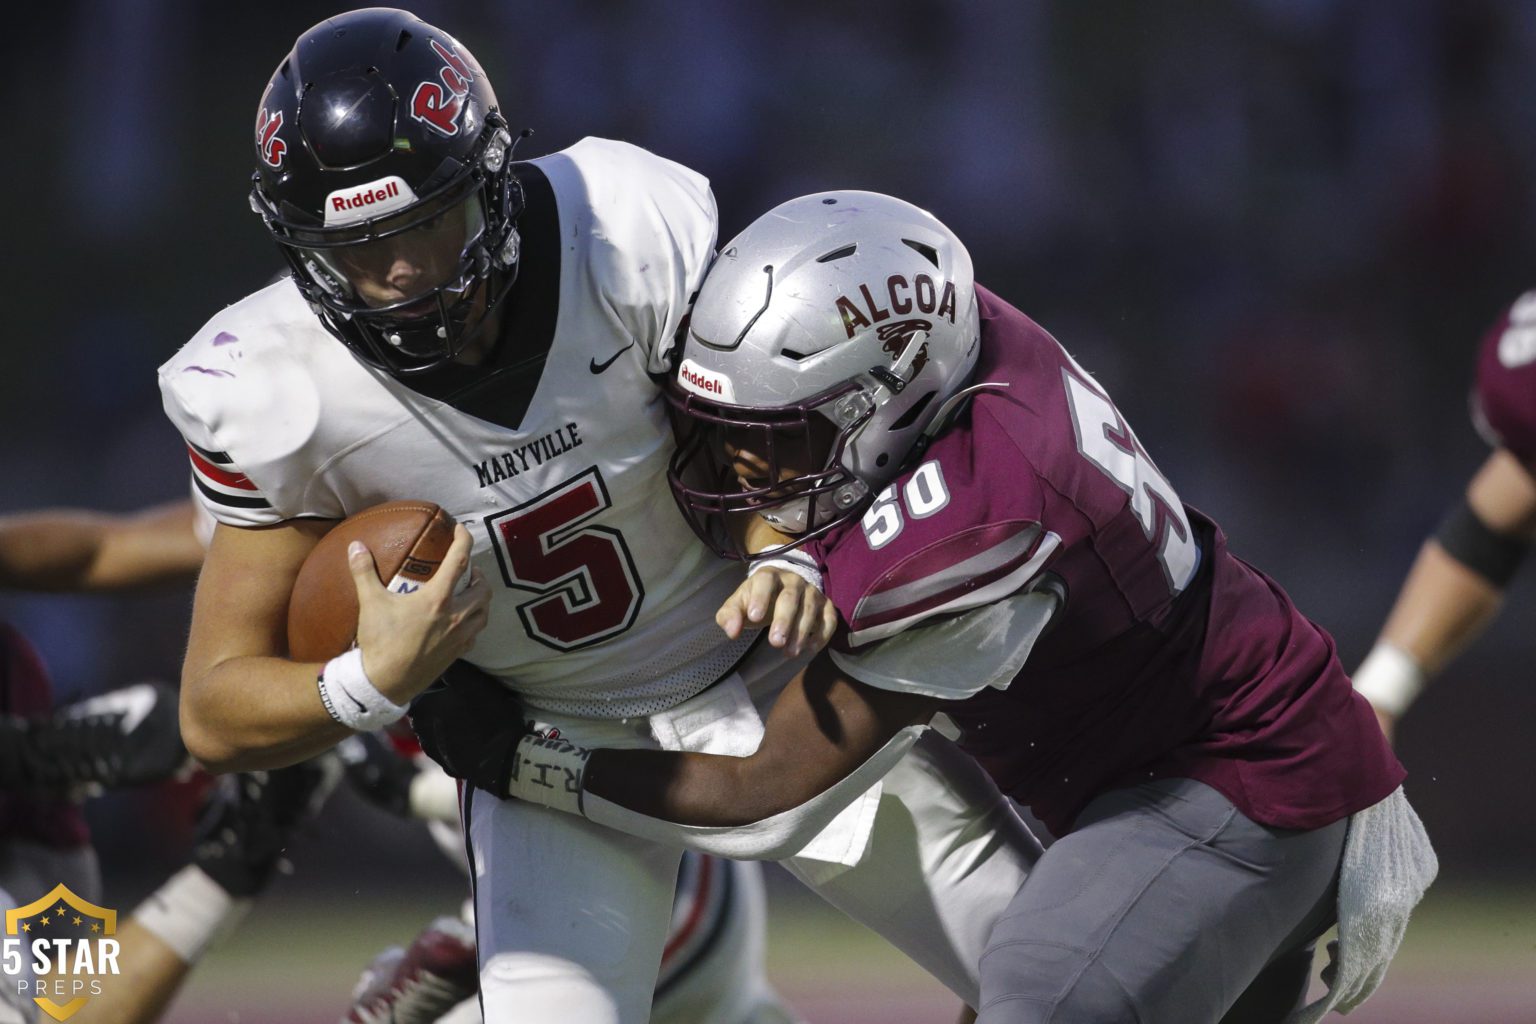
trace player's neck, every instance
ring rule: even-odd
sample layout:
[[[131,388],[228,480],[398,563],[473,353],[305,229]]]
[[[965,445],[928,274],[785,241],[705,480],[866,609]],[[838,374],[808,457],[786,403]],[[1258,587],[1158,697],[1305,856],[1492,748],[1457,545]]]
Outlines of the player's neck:
[[[483,321],[476,330],[475,336],[455,358],[453,362],[472,367],[479,366],[485,363],[495,351],[500,338],[503,318],[499,307],[488,311]]]

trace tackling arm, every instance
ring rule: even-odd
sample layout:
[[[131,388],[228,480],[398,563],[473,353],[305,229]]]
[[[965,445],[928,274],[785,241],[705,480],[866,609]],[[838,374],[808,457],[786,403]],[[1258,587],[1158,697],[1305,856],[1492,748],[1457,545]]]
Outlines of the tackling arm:
[[[879,690],[851,680],[822,655],[783,690],[768,717],[759,750],[743,758],[698,753],[608,749],[591,752],[583,791],[650,817],[696,826],[743,826],[801,807],[825,792],[871,759],[906,726],[927,721],[937,702],[930,698]]]
[[[1370,656],[1355,674],[1356,687],[1371,700],[1388,733],[1429,676],[1437,673],[1483,632],[1501,606],[1507,576],[1499,555],[1473,555],[1463,548],[1469,542],[1458,539],[1467,528],[1455,532],[1450,524],[1439,535],[1426,541],[1408,575]],[[1501,542],[1514,549],[1536,540],[1536,480],[1513,455],[1501,449],[1492,454],[1468,485],[1462,517],[1475,516],[1471,531],[1487,531],[1487,544],[1497,548]]]
[[[848,679],[824,653],[779,694],[757,751],[746,757],[652,750],[584,749],[562,740],[525,733],[516,699],[493,679],[470,676],[433,689],[413,703],[411,720],[426,753],[454,776],[492,794],[536,802],[638,836],[736,859],[778,859],[796,853],[844,808],[895,765],[916,738],[937,703],[933,698],[876,689]]]

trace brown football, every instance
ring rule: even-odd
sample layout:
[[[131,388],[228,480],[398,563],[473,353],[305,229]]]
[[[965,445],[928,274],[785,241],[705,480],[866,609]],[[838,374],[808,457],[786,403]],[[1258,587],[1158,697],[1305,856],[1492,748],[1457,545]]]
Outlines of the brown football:
[[[394,501],[371,507],[350,516],[325,535],[303,563],[292,590],[288,612],[289,657],[300,662],[326,661],[347,651],[355,641],[358,621],[356,591],[347,562],[347,548],[352,540],[360,540],[371,550],[381,583],[400,593],[432,578],[452,542],[455,523],[437,504],[424,501]]]

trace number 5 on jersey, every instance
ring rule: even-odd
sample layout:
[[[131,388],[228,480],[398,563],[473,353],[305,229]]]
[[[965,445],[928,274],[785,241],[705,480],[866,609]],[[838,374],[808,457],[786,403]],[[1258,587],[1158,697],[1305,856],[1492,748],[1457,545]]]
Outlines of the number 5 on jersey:
[[[563,652],[607,640],[631,628],[638,615],[645,591],[622,533],[609,527],[581,525],[613,504],[596,466],[523,504],[485,518],[506,586],[539,595],[517,606],[525,628],[532,639]]]

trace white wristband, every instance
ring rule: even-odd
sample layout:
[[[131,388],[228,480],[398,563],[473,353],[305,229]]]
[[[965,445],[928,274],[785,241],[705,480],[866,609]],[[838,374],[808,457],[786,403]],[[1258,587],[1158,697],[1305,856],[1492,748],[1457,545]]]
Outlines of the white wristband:
[[[823,591],[823,578],[813,559],[808,555],[795,551],[791,551],[753,561],[747,573],[748,577],[762,569],[773,568],[793,573],[819,591]]]
[[[1394,644],[1383,641],[1375,646],[1353,677],[1354,688],[1376,708],[1395,717],[1402,715],[1423,689],[1427,680],[1426,673],[1413,656]]]
[[[507,796],[577,815],[582,815],[582,787],[584,770],[591,751],[561,739],[552,739],[530,734],[523,737],[517,747],[508,784]]]
[[[235,899],[196,865],[189,865],[169,879],[134,911],[133,920],[168,946],[188,965],[195,964],[211,945],[234,928],[253,904],[251,899]]]
[[[360,649],[354,648],[326,663],[317,680],[320,698],[330,716],[339,723],[357,731],[372,731],[393,724],[406,714],[407,708],[393,703],[372,684],[365,672]]]

